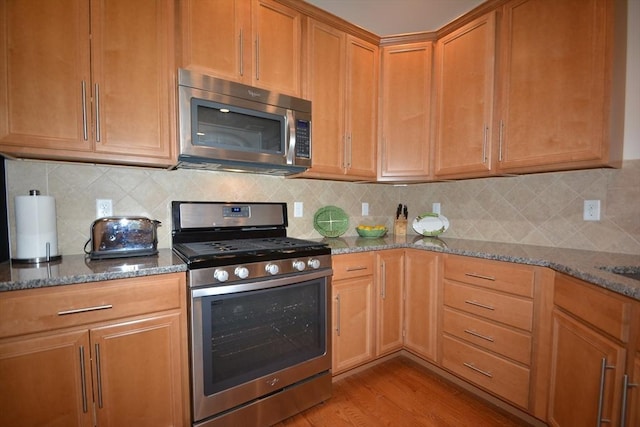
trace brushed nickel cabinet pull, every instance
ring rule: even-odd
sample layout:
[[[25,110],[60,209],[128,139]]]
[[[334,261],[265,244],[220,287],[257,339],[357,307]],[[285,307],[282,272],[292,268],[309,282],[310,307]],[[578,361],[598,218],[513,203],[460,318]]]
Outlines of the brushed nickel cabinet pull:
[[[63,311],[59,311],[57,314],[60,316],[80,313],[94,311],[109,309],[113,308],[113,305],[109,304],[107,305],[95,306],[76,309],[67,310]]]
[[[356,271],[366,270],[368,268],[365,266],[355,266],[353,267],[347,267],[346,270],[347,272],[351,272]]]
[[[336,296],[336,306],[337,304],[336,310],[337,308],[336,315],[337,316],[336,323],[336,328],[337,336],[340,336],[340,325],[341,321],[340,312],[340,296],[338,293]]]
[[[96,142],[101,142],[101,137],[100,114],[100,106],[99,89],[99,85],[96,83],[94,87],[95,89],[95,97],[96,129]]]
[[[87,413],[88,409],[87,402],[86,377],[84,353],[84,347],[80,345],[79,350],[79,356],[81,379],[81,387],[82,399],[83,413]]]
[[[472,273],[465,273],[465,276],[477,278],[491,281],[495,281],[496,279],[495,277],[491,276],[482,275],[477,273]]]
[[[487,147],[488,128],[485,123],[483,131],[484,134],[483,137],[482,156],[482,164],[486,163],[487,159],[487,154],[486,156],[487,148]]]
[[[463,362],[463,365],[473,370],[474,371],[479,373],[490,378],[494,377],[493,376],[492,373],[478,368],[476,367],[471,363]]]
[[[240,76],[244,76],[244,69],[243,52],[244,48],[243,47],[244,42],[243,37],[243,29],[240,29],[239,38],[239,44],[240,64],[239,62],[240,71],[239,69]]]
[[[103,408],[102,384],[101,377],[101,372],[100,353],[99,344],[95,344],[95,350],[96,372],[97,382],[98,404],[99,408]]]
[[[500,121],[499,136],[499,161],[502,162],[503,158],[502,151],[503,141],[503,137],[504,121],[502,120]]]
[[[469,329],[465,329],[464,332],[471,335],[485,340],[490,342],[494,342],[494,338],[490,336],[483,335],[473,330]]]
[[[256,72],[255,74],[256,80],[260,80],[260,50],[259,52],[260,47],[259,40],[259,36],[256,37],[255,45],[256,53],[255,51],[256,67]]]
[[[350,131],[348,138],[348,154],[347,165],[349,169],[352,167],[352,134]]]
[[[602,423],[609,423],[612,421],[609,419],[603,419],[602,416],[604,402],[604,398],[605,378],[607,369],[615,369],[615,365],[607,365],[607,361],[606,358],[602,358],[601,362],[600,379],[599,394],[598,403],[597,426],[600,427]]]
[[[468,304],[482,308],[493,311],[495,308],[491,306],[487,305],[471,300],[465,300],[465,303]]]
[[[386,298],[386,267],[384,262],[382,262],[381,267],[381,276],[382,280],[381,293],[381,298],[384,299]]]
[[[82,107],[83,129],[83,136],[85,141],[89,140],[88,139],[88,129],[86,101],[86,83],[83,79],[81,87],[82,97]]]
[[[636,383],[630,383],[628,374],[625,374],[623,378],[623,388],[622,397],[621,412],[621,416],[620,427],[626,427],[626,417],[628,398],[628,389],[640,386],[640,384]]]

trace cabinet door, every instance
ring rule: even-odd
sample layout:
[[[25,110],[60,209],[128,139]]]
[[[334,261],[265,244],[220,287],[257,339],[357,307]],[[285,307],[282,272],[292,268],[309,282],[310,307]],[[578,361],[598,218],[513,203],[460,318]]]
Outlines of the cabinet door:
[[[54,2],[43,2],[38,0],[0,1],[0,96],[0,144],[5,152],[32,152],[39,148],[65,150],[87,151],[92,149],[88,133],[84,131],[90,119],[88,115],[90,83],[89,34],[89,3],[85,0],[62,0]]]
[[[382,132],[381,139],[379,180],[410,179],[427,179],[429,175],[430,143],[431,87],[433,42],[424,42],[395,46],[383,47],[382,52],[382,77],[381,126]]]
[[[573,426],[600,425],[598,418],[598,411],[600,399],[602,370],[604,362],[604,383],[602,387],[602,419],[610,419],[610,425],[618,425],[620,410],[620,402],[622,383],[622,375],[625,364],[625,352],[623,348],[590,328],[557,310],[553,312],[553,339],[550,388],[549,415],[548,420],[552,426]]]
[[[54,333],[50,335],[0,343],[0,386],[2,397],[0,401],[0,426],[93,426],[92,408],[89,336],[87,330],[67,333]]]
[[[501,86],[501,144],[499,169],[507,171],[516,169],[549,170],[573,166],[602,165],[607,161],[609,141],[610,89],[607,85],[611,80],[610,70],[613,23],[613,2],[606,0],[569,0],[565,1],[517,0],[507,4],[504,9],[504,18],[500,42],[502,51],[500,76]]]
[[[179,343],[187,337],[181,332],[180,314],[176,313],[149,318],[91,330],[92,356],[94,363],[93,377],[94,381],[97,421],[98,426],[125,426],[130,425],[154,427],[164,425],[183,426],[184,418],[182,400],[182,383],[185,372],[181,369],[182,357]]]
[[[491,169],[491,148],[489,144],[491,136],[492,114],[493,109],[495,46],[495,11],[472,22],[437,41],[436,78],[437,90],[435,146],[435,173],[436,177],[453,176],[485,176]]]
[[[332,283],[332,295],[334,303],[333,312],[332,369],[333,375],[367,362],[374,358],[373,299],[373,276],[366,276],[361,278],[336,281]]]
[[[312,123],[312,167],[304,174],[310,176],[339,176],[344,174],[344,139],[345,99],[344,95],[345,87],[345,64],[346,34],[327,25],[308,18],[306,35],[307,55],[307,91],[304,95],[312,101],[313,112]]]
[[[347,35],[346,104],[346,153],[345,153],[347,173],[355,177],[376,178],[377,116],[378,57],[378,47],[363,41]]]
[[[250,77],[251,46],[250,23],[250,8],[246,0],[185,0],[180,2],[181,12],[181,35],[182,57],[180,65],[183,68],[198,70],[211,75],[230,80],[241,80],[246,73]]]
[[[135,156],[156,157],[158,163],[169,164],[172,150],[174,113],[173,102],[174,83],[171,77],[173,60],[173,0],[118,0],[112,1],[92,0],[92,24],[93,108],[94,120],[93,129],[97,152],[104,154],[106,159],[124,155],[130,159]]]
[[[272,0],[254,0],[253,21],[252,27],[254,48],[253,73],[253,84],[268,89],[296,96],[300,95],[301,77],[301,14]]]
[[[628,393],[628,398],[626,406],[627,426],[640,426],[640,348],[634,360],[631,374],[628,380],[629,381],[627,393]]]
[[[376,252],[377,267],[376,282],[376,299],[377,303],[376,318],[376,356],[401,349],[403,344],[403,294],[404,272],[404,250],[389,250]]]
[[[436,347],[438,333],[437,320],[437,311],[438,303],[437,294],[439,275],[440,256],[431,252],[418,250],[406,250],[405,257],[405,331],[404,344],[407,349],[430,360],[436,360]]]

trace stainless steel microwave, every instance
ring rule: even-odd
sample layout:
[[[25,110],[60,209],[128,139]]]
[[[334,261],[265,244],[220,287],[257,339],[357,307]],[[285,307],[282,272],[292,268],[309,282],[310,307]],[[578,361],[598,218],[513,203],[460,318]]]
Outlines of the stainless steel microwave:
[[[194,72],[189,70],[178,69],[178,80],[179,157],[176,167],[249,172],[277,175],[288,175],[302,172],[311,166],[311,101],[292,97]]]

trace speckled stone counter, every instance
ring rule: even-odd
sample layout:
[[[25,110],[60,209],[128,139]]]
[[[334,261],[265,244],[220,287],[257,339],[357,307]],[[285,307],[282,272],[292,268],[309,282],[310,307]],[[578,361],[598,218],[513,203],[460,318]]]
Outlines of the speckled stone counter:
[[[0,263],[0,292],[5,291],[94,282],[115,279],[129,278],[186,271],[186,265],[168,249],[161,249],[157,256],[122,258],[108,260],[90,261],[82,255],[63,255],[59,262],[36,265],[19,264],[8,262]]]
[[[331,246],[333,255],[357,252],[398,248],[414,248],[487,259],[546,267],[627,296],[640,301],[640,281],[625,277],[614,273],[631,273],[640,272],[640,255],[631,255],[526,245],[512,244],[448,238],[427,238],[420,236],[410,235],[405,237],[391,236],[373,239],[356,237],[330,238],[319,240]]]

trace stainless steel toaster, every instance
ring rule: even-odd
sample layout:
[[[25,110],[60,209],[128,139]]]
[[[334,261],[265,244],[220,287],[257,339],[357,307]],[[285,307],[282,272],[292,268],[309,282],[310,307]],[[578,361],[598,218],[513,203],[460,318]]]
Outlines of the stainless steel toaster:
[[[161,222],[144,217],[114,217],[99,218],[92,223],[90,234],[91,250],[89,254],[91,260],[101,259],[152,255],[157,254],[157,228]]]

